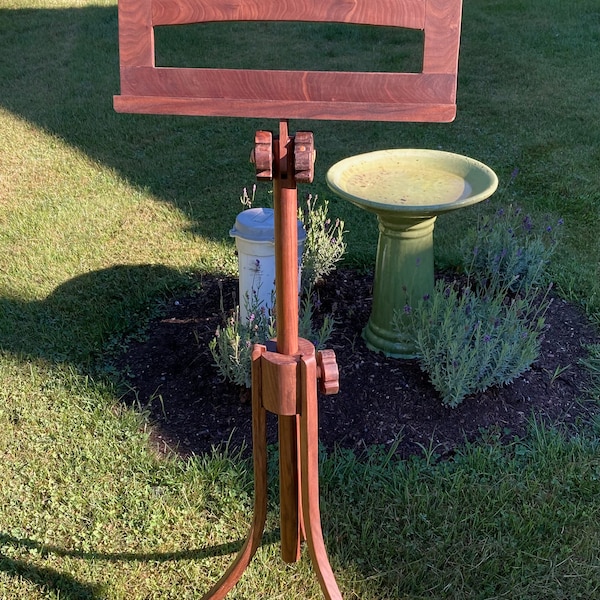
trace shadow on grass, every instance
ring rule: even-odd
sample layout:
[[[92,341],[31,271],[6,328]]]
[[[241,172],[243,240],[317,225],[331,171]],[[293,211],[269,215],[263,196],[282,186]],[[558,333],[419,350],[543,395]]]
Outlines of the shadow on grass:
[[[27,302],[20,299],[0,298],[0,350],[33,358],[41,358],[54,363],[68,363],[87,367],[112,343],[118,343],[121,335],[138,333],[157,306],[157,298],[163,297],[172,289],[180,288],[186,284],[181,273],[167,267],[154,265],[119,265],[73,278],[58,287],[44,300]]]
[[[57,593],[60,597],[66,600],[93,600],[103,598],[102,591],[100,586],[84,584],[80,582],[68,575],[49,568],[36,566],[25,562],[8,558],[0,554],[0,571],[19,577],[32,583],[46,590]]]
[[[233,554],[240,549],[244,541],[230,542],[210,547],[164,553],[158,552],[137,553],[133,552],[114,553],[74,550],[69,550],[24,538],[19,538],[0,532],[0,546],[36,551],[43,559],[50,555],[86,560],[114,562],[165,562],[185,560],[199,560]],[[67,600],[95,600],[105,597],[101,585],[92,585],[80,583],[72,577],[49,568],[36,566],[23,561],[9,558],[0,553],[0,571],[22,578],[48,590],[54,591]],[[277,542],[279,538],[279,531],[265,532],[261,545],[269,545]]]
[[[190,218],[192,233],[211,239],[228,239],[228,230],[239,207],[237,200],[242,187],[253,180],[254,174],[248,159],[256,127],[250,120],[218,119],[116,114],[112,107],[113,96],[119,92],[117,5],[110,7],[93,7],[66,9],[0,9],[0,106],[86,153],[90,157],[114,169],[130,183],[174,205]],[[230,211],[230,218],[223,220],[223,210]],[[206,199],[219,197],[218,206]],[[232,188],[231,195],[219,188]]]
[[[77,9],[0,9],[0,106],[26,121],[80,149],[95,160],[115,170],[126,181],[173,205],[188,217],[192,234],[219,241],[229,239],[228,231],[240,207],[238,200],[243,188],[255,181],[255,171],[248,161],[256,129],[277,130],[277,122],[273,120],[117,114],[113,108],[113,96],[120,93],[118,43],[117,7],[89,7]],[[389,145],[389,138],[407,130],[407,124],[311,121],[292,123],[293,130],[307,128],[315,131],[319,154],[315,183],[318,193],[326,193],[325,172],[330,165],[352,152],[361,152]],[[350,223],[355,213],[359,224],[365,221],[359,210],[333,196],[330,200],[339,207],[340,217]],[[246,52],[251,67],[258,68],[252,62],[255,52]],[[423,131],[421,127],[417,133],[422,141]],[[271,187],[264,184],[264,194]]]
[[[246,540],[240,540],[203,548],[163,553],[159,552],[135,552],[111,553],[75,550],[70,550],[45,544],[27,538],[17,538],[8,534],[0,533],[0,545],[9,545],[13,547],[39,551],[40,555],[45,557],[51,554],[62,557],[69,557],[87,560],[101,560],[109,562],[131,561],[148,562],[165,562],[183,560],[197,560],[228,555],[238,551]],[[270,545],[279,542],[279,531],[265,532],[262,541],[262,546]]]

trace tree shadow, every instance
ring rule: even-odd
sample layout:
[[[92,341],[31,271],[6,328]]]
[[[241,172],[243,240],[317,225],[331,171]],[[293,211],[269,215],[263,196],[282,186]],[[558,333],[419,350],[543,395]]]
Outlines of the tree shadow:
[[[42,300],[25,301],[17,298],[0,297],[0,350],[31,358],[41,358],[53,363],[68,363],[87,368],[97,359],[114,338],[116,342],[119,336],[139,330],[157,303],[157,298],[165,295],[165,291],[182,286],[183,276],[175,270],[164,266],[152,265],[117,265],[109,268],[80,275],[60,285],[48,296]]]
[[[275,130],[277,123],[273,120],[241,118],[189,117],[158,115],[117,114],[113,108],[113,95],[119,94],[118,18],[117,7],[90,7],[75,9],[0,9],[0,106],[82,151],[87,155],[112,169],[131,184],[176,207],[190,220],[190,233],[217,241],[228,239],[228,231],[241,207],[237,200],[243,187],[255,181],[255,171],[248,161],[257,129]],[[311,192],[326,193],[325,172],[331,164],[348,155],[349,147],[359,152],[386,144],[401,131],[406,137],[407,124],[367,122],[298,121],[293,124],[293,130],[311,129],[318,140],[317,172]],[[343,218],[347,219],[356,213],[360,224],[364,219],[357,209],[333,196],[330,201],[343,207]],[[423,129],[408,126],[418,140],[422,140]]]

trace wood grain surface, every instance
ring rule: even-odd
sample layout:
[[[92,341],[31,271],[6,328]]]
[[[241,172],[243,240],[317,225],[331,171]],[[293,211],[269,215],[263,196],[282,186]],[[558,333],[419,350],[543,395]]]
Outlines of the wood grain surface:
[[[462,0],[456,0],[172,0],[119,0],[119,34],[121,77],[121,95],[115,97],[115,109],[120,112],[191,115],[350,120],[423,121],[447,122],[455,118],[456,88]],[[155,67],[154,26],[222,21],[281,21],[331,22],[401,27],[424,30],[423,73],[392,73],[223,69]],[[285,48],[274,48],[275,52],[285,52]]]

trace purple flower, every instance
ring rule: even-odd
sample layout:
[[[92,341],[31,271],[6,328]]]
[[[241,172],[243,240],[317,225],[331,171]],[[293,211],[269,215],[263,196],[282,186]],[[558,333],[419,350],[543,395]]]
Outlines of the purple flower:
[[[489,334],[485,334],[483,338],[484,343],[488,343],[491,339],[491,336]]]
[[[405,314],[410,314],[412,310],[410,306],[411,305],[406,304],[403,309]]]
[[[512,172],[511,175],[511,181],[513,181],[518,175],[520,171],[518,167],[515,167]]]

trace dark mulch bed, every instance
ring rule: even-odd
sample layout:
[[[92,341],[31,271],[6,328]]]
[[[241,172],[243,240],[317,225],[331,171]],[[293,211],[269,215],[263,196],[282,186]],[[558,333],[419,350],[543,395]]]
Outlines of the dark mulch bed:
[[[467,399],[457,408],[444,407],[435,391],[415,362],[386,358],[367,349],[361,336],[371,305],[372,275],[342,269],[328,279],[319,291],[323,311],[334,311],[338,323],[328,346],[335,350],[340,370],[341,388],[337,395],[324,397],[319,400],[320,440],[329,449],[339,446],[360,450],[374,444],[391,445],[399,436],[398,455],[405,457],[433,446],[439,456],[450,456],[460,444],[478,439],[485,431],[506,437],[525,435],[530,418],[533,414],[553,425],[574,427],[596,409],[595,404],[579,402],[588,375],[577,361],[586,354],[583,345],[600,341],[598,334],[579,309],[558,298],[554,298],[546,317],[547,325],[540,358],[527,373],[509,386],[491,389]],[[117,364],[128,376],[132,391],[124,399],[146,405],[154,424],[153,439],[160,451],[174,451],[184,456],[210,451],[211,447],[229,441],[231,447],[251,446],[251,409],[246,397],[237,389],[221,380],[208,349],[208,343],[221,321],[219,284],[222,285],[226,308],[233,306],[238,281],[204,276],[200,293],[172,302],[163,317],[151,323],[145,341],[132,343]],[[276,442],[276,418],[269,419],[269,442]]]

